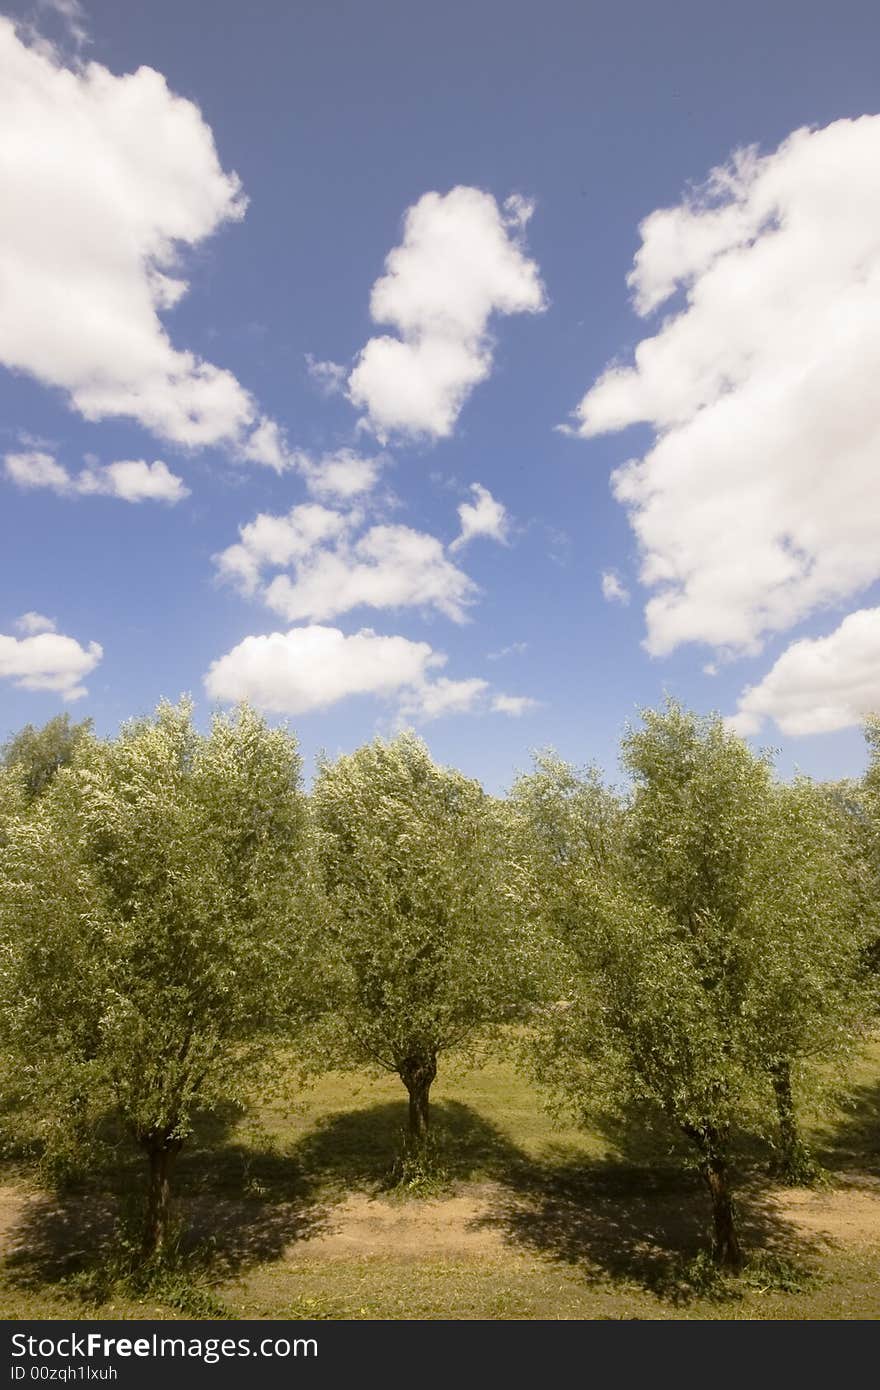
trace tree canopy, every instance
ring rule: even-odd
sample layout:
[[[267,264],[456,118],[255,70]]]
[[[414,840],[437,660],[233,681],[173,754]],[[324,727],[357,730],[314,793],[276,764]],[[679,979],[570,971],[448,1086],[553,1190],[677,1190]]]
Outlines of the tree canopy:
[[[155,718],[131,723],[116,740],[84,742],[29,815],[11,823],[3,856],[6,879],[2,908],[4,1018],[8,1041],[35,1079],[31,1100],[50,1116],[53,1129],[70,1134],[70,1116],[77,1108],[113,1106],[149,1160],[151,1180],[144,1244],[153,1250],[164,1238],[171,1167],[197,1110],[240,1095],[243,1080],[273,1030],[286,1028],[297,1011],[311,1007],[301,988],[314,972],[302,940],[307,927],[298,906],[308,885],[305,808],[296,745],[285,731],[269,729],[251,710],[215,719],[209,735],[197,733],[188,704],[160,706]]]
[[[441,1053],[467,1047],[486,1026],[514,1015],[523,985],[524,952],[513,926],[515,901],[505,878],[503,826],[500,808],[471,779],[434,763],[423,743],[409,733],[388,742],[379,740],[320,768],[312,796],[319,851],[330,908],[331,953],[336,972],[339,1012],[354,1055],[400,1075],[410,1097],[410,1127],[414,1138],[424,1137],[429,1121],[429,1094]]]

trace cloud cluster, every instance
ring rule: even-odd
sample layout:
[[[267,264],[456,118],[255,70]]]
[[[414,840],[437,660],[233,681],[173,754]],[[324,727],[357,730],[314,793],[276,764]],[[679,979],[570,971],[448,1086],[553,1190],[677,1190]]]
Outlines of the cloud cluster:
[[[349,502],[370,492],[377,484],[385,461],[382,456],[364,456],[349,448],[342,448],[335,451],[326,453],[316,459],[304,451],[296,451],[292,457],[293,464],[304,478],[309,493],[317,498]]]
[[[390,696],[401,689],[423,686],[430,668],[442,663],[426,642],[414,642],[398,636],[384,637],[367,628],[349,637],[337,628],[316,625],[247,638],[210,666],[204,681],[209,697],[225,703],[246,699],[265,711],[295,715],[325,708],[346,696],[360,694]]]
[[[0,324],[0,363],[64,392],[71,406],[89,421],[124,415],[179,447],[221,445],[265,464],[276,462],[261,445],[259,408],[232,373],[173,345],[159,315],[179,301],[189,287],[179,268],[181,250],[199,245],[223,224],[243,217],[246,204],[237,176],[221,168],[211,132],[195,104],[172,93],[161,74],[147,67],[119,77],[97,63],[67,68],[48,45],[23,43],[10,19],[0,18],[0,181],[4,189],[4,214],[0,222],[0,273],[5,301]],[[66,5],[74,18],[79,7]]]
[[[94,641],[85,648],[73,638],[57,633],[53,621],[35,612],[28,612],[18,619],[16,626],[27,635],[22,638],[0,634],[0,679],[10,679],[17,687],[30,691],[45,691],[57,693],[67,701],[75,701],[88,693],[81,682],[97,666],[103,655],[102,647]]]
[[[737,714],[730,719],[731,726],[742,735],[756,734],[769,717],[785,735],[801,735],[829,732],[860,724],[869,713],[880,713],[880,607],[852,612],[831,635],[816,639],[803,639],[790,644],[758,686],[747,687],[739,701]]]
[[[456,680],[432,674],[446,665],[447,658],[425,642],[416,642],[400,636],[382,636],[367,628],[349,636],[333,626],[311,625],[247,638],[211,665],[203,683],[210,698],[223,702],[247,700],[266,711],[297,715],[324,709],[342,699],[354,696],[371,696],[395,701],[398,719],[425,722],[449,714],[473,713],[486,708],[516,717],[533,703],[522,697],[497,696],[488,704],[489,683],[479,678]]]
[[[645,456],[622,467],[613,478],[616,497],[627,506],[643,554],[642,581],[656,591],[647,604],[647,647],[653,654],[666,654],[683,642],[702,641],[729,653],[758,651],[765,634],[787,629],[817,609],[855,594],[880,576],[880,490],[876,482],[880,449],[880,319],[880,115],[794,132],[774,153],[741,152],[677,207],[655,211],[645,220],[630,282],[637,312],[647,315],[680,291],[684,303],[636,347],[633,364],[611,366],[583,399],[576,413],[578,432],[586,438],[645,421],[655,428],[655,441]]]
[[[432,609],[460,623],[478,591],[472,580],[446,557],[442,543],[434,537],[402,525],[373,525],[357,536],[364,517],[356,510],[342,512],[309,502],[293,508],[286,516],[261,515],[240,530],[240,541],[215,557],[220,576],[234,581],[246,594],[258,594],[270,608],[288,621],[328,619],[365,604],[380,609],[411,607]],[[280,574],[263,583],[266,570],[289,568],[294,574]]]
[[[502,544],[507,544],[510,530],[510,517],[504,505],[495,499],[489,491],[479,483],[475,483],[470,486],[475,502],[459,504],[458,511],[461,529],[459,535],[450,546],[451,552],[461,549],[473,539],[483,537],[494,540]]]
[[[394,434],[435,439],[449,437],[470,391],[490,374],[493,348],[488,328],[492,314],[536,313],[545,307],[545,296],[537,266],[524,252],[521,236],[532,210],[523,198],[510,199],[501,209],[492,195],[472,187],[458,186],[447,194],[427,193],[406,212],[402,243],[388,254],[385,274],[373,286],[370,308],[373,321],[394,328],[399,336],[381,335],[368,340],[348,378],[348,394],[354,405],[365,410],[365,422],[382,441]]]
[[[8,479],[24,490],[50,489],[60,496],[104,495],[133,503],[149,500],[161,501],[173,505],[187,497],[190,492],[180,477],[172,473],[164,462],[157,460],[151,464],[141,460],[118,461],[105,466],[93,465],[73,476],[50,455],[40,450],[21,453],[8,453],[4,460],[5,473]]]

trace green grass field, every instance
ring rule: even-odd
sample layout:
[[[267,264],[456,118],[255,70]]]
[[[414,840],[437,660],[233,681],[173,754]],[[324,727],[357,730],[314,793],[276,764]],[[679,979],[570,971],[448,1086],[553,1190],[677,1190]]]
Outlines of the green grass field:
[[[4,1318],[174,1317],[323,1318],[880,1318],[880,1046],[875,1046],[858,1073],[848,1105],[811,1135],[830,1180],[812,1192],[775,1188],[766,1177],[767,1155],[753,1150],[739,1170],[741,1223],[753,1261],[737,1285],[717,1286],[705,1277],[706,1204],[697,1176],[685,1170],[665,1138],[636,1128],[615,1133],[583,1133],[551,1122],[536,1091],[504,1059],[470,1070],[446,1066],[434,1088],[434,1116],[443,1180],[420,1190],[388,1189],[388,1175],[405,1120],[404,1091],[396,1078],[330,1073],[305,1094],[292,1088],[239,1113],[207,1119],[180,1161],[176,1179],[177,1209],[185,1225],[180,1267],[146,1294],[107,1274],[117,1213],[138,1189],[138,1156],[62,1195],[40,1188],[26,1165],[9,1162],[0,1176],[0,1315]]]

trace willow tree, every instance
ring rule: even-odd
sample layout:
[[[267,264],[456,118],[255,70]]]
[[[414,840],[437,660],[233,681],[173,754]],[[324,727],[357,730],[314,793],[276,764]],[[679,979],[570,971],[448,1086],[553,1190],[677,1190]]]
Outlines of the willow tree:
[[[92,731],[93,721],[89,718],[73,724],[67,712],[55,717],[38,729],[29,723],[6,742],[0,750],[0,759],[5,767],[14,771],[20,776],[26,799],[31,802],[37,799],[47,788],[58,771],[71,762],[78,746]]]
[[[761,912],[761,851],[773,822],[773,780],[770,759],[757,756],[716,717],[699,719],[671,701],[662,712],[647,711],[642,729],[630,731],[623,743],[623,761],[634,782],[634,796],[628,820],[627,851],[635,890],[668,918],[702,1019],[698,1089],[690,1086],[690,1051],[684,1038],[678,1075],[668,1085],[662,1103],[696,1147],[713,1208],[715,1257],[719,1263],[736,1269],[741,1262],[730,1181],[730,1136],[741,1123],[769,1131],[776,1110],[765,1103],[761,1082],[767,1071],[763,1063],[777,1053],[773,1014],[761,1009],[760,981],[772,946],[768,938],[774,921]]]
[[[755,896],[755,929],[759,934],[760,966],[748,999],[758,1064],[764,1064],[770,1074],[778,1115],[776,1171],[784,1181],[794,1184],[812,1181],[818,1169],[803,1139],[798,1117],[799,1104],[820,1105],[843,1079],[871,1021],[876,994],[866,960],[873,933],[867,902],[863,859],[841,799],[803,776],[791,784],[774,786],[764,832],[754,851],[751,873]]]
[[[782,1064],[800,1066],[829,1046],[846,1010],[832,986],[833,963],[849,966],[841,870],[829,835],[814,848],[796,833],[799,807],[815,806],[804,787],[787,794],[775,786],[769,760],[756,756],[715,717],[700,719],[671,702],[664,710],[644,713],[644,726],[627,734],[621,753],[633,787],[625,807],[614,816],[595,776],[585,778],[546,766],[521,784],[517,794],[530,828],[537,881],[547,883],[543,912],[559,952],[559,992],[568,1007],[549,1012],[536,1044],[539,1074],[584,1118],[647,1104],[653,1106],[693,1144],[712,1205],[714,1256],[719,1265],[736,1271],[743,1261],[735,1218],[731,1173],[733,1135],[744,1128],[774,1136],[778,1126],[778,1081]],[[825,890],[833,897],[820,911],[821,923],[835,922],[836,946],[823,952],[820,927],[806,922]],[[798,973],[815,978],[797,1008],[787,1001],[786,990]],[[796,864],[798,855],[815,856],[812,864]]]
[[[158,1251],[167,1235],[172,1170],[197,1111],[240,1096],[272,1030],[287,1029],[309,1002],[297,993],[297,983],[309,978],[299,906],[308,887],[305,808],[295,743],[284,731],[270,729],[247,708],[233,718],[217,717],[208,736],[197,733],[186,703],[160,707],[154,719],[132,723],[112,742],[86,741],[25,818],[11,824],[3,856],[2,927],[4,1009],[9,1043],[34,1080],[33,1093],[62,1130],[74,1097],[95,1113],[112,1107],[146,1157],[149,1173],[143,1240],[146,1256]]]
[[[330,910],[330,949],[336,982],[336,1007],[352,1057],[398,1074],[409,1096],[409,1132],[416,1144],[423,1142],[429,1129],[431,1089],[442,1053],[471,1046],[485,1028],[514,1015],[523,989],[523,949],[516,931],[505,868],[500,810],[475,781],[433,762],[424,744],[410,733],[386,742],[378,739],[354,753],[321,765],[312,796],[319,856]]]
[[[688,894],[680,882],[691,871],[694,847],[687,845],[688,795],[680,783],[685,765],[692,776],[705,761],[702,792],[716,800],[714,824],[722,846],[725,839],[724,773],[706,747],[703,733],[682,717],[647,714],[647,729],[626,741],[625,759],[636,780],[635,794],[618,816],[614,836],[608,836],[607,794],[595,776],[545,765],[515,787],[514,797],[533,839],[532,861],[539,888],[534,896],[556,958],[559,1006],[547,1011],[534,1036],[532,1055],[537,1077],[583,1123],[629,1117],[635,1109],[655,1108],[694,1143],[712,1203],[714,1259],[729,1269],[742,1264],[728,1177],[727,1138],[733,1126],[760,1105],[762,1085],[753,1082],[745,1040],[738,1037],[737,1008],[718,936],[729,940],[729,930],[714,921],[697,897],[698,872]],[[685,740],[691,745],[683,760],[677,756]]]

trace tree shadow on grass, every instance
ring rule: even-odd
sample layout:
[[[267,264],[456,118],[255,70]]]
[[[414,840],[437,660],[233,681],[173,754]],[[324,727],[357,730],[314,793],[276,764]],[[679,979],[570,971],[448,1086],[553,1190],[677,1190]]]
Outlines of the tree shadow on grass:
[[[601,1131],[610,1148],[606,1155],[595,1158],[549,1143],[538,1161],[512,1164],[483,1222],[501,1231],[511,1244],[582,1271],[587,1278],[607,1278],[630,1283],[677,1303],[712,1291],[707,1269],[711,1221],[710,1200],[696,1168],[693,1146],[652,1107],[634,1104],[618,1117],[606,1119]],[[747,1258],[806,1276],[810,1260],[822,1245],[797,1231],[778,1210],[765,1176],[764,1146],[746,1135],[737,1135],[735,1147],[745,1165],[733,1173],[740,1237]]]
[[[445,1099],[433,1106],[433,1126],[444,1173],[450,1182],[481,1181],[492,1184],[489,1209],[476,1223],[499,1230],[513,1247],[578,1269],[586,1279],[609,1278],[634,1284],[673,1301],[684,1301],[698,1293],[686,1267],[707,1246],[708,1200],[696,1173],[687,1171],[664,1133],[645,1127],[645,1116],[633,1115],[607,1136],[616,1149],[614,1156],[595,1160],[549,1144],[538,1161],[519,1149],[505,1133],[463,1102]],[[385,1189],[406,1128],[407,1106],[404,1100],[331,1113],[295,1143],[280,1145],[238,1129],[239,1111],[201,1117],[191,1143],[183,1150],[175,1180],[176,1208],[186,1224],[181,1251],[209,1284],[232,1279],[254,1265],[280,1260],[291,1243],[309,1239],[326,1228],[334,1206],[353,1190],[376,1195]],[[94,1266],[110,1248],[120,1204],[144,1187],[140,1168],[138,1179],[84,1192],[31,1200],[13,1233],[5,1267],[11,1281],[28,1288],[58,1283]],[[780,1216],[765,1185],[742,1183],[738,1195],[744,1244],[795,1264],[809,1256],[812,1246]]]
[[[824,1130],[815,1146],[816,1156],[826,1169],[845,1176],[855,1173],[866,1174],[874,1178],[880,1178],[880,1080],[856,1086],[846,1098],[839,1121]]]
[[[41,1197],[30,1202],[22,1218],[10,1232],[3,1273],[13,1286],[31,1290],[67,1283],[71,1287],[86,1274],[92,1276],[82,1287],[90,1288],[107,1283],[111,1271],[120,1268],[124,1248],[119,1236],[120,1199],[98,1199],[92,1193],[87,1196]],[[280,1259],[290,1244],[318,1233],[326,1221],[326,1209],[316,1204],[306,1207],[284,1202],[272,1203],[253,1198],[219,1200],[199,1196],[175,1204],[175,1213],[185,1221],[173,1267],[182,1273],[213,1284],[236,1276],[252,1266]]]
[[[642,1167],[613,1160],[587,1161],[579,1159],[562,1164],[537,1165],[520,1173],[519,1181],[499,1190],[481,1225],[498,1229],[513,1246],[580,1270],[587,1279],[607,1278],[632,1284],[673,1302],[682,1304],[707,1291],[705,1257],[711,1212],[699,1175],[668,1163],[665,1167]],[[737,1190],[738,1221],[742,1243],[749,1257],[770,1258],[778,1267],[806,1271],[808,1259],[820,1246],[794,1230],[775,1208],[767,1192],[749,1182]]]
[[[235,1132],[241,1111],[231,1106],[198,1116],[194,1133],[181,1152],[172,1183],[172,1211],[178,1231],[174,1261],[180,1273],[212,1283],[233,1277],[252,1265],[280,1259],[289,1244],[319,1232],[326,1218],[326,1209],[313,1196],[297,1161],[270,1144],[248,1143]],[[110,1287],[111,1270],[123,1268],[126,1260],[137,1248],[136,1226],[146,1192],[146,1162],[135,1144],[111,1133],[116,1148],[101,1150],[85,1178],[26,1201],[22,1215],[8,1232],[3,1271],[12,1285],[31,1290],[59,1283],[86,1288]]]
[[[301,1167],[305,1180],[321,1187],[377,1192],[388,1188],[395,1162],[405,1141],[408,1108],[406,1101],[378,1103],[365,1109],[335,1112],[325,1117],[290,1151]],[[482,1177],[504,1181],[528,1161],[525,1155],[498,1129],[468,1105],[451,1099],[433,1103],[431,1127],[434,1155],[447,1180],[455,1182]]]

